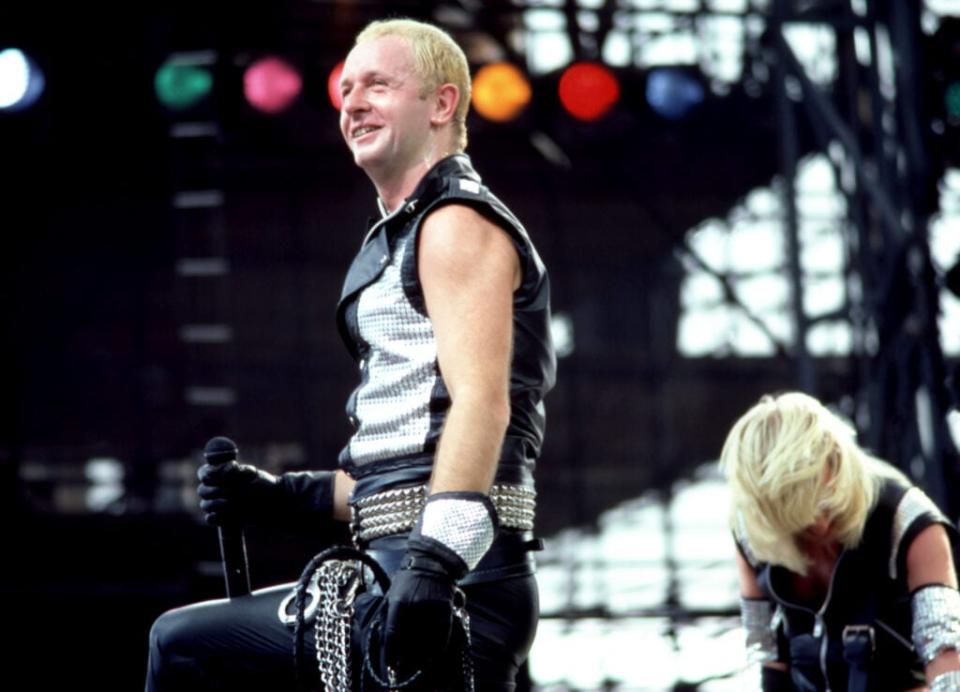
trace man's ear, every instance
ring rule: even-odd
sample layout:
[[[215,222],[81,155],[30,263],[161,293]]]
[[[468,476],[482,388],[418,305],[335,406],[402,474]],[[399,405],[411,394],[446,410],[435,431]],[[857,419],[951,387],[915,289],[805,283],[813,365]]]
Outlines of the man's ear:
[[[433,125],[442,126],[452,121],[455,115],[460,98],[460,93],[458,87],[450,82],[439,86],[433,97],[434,103],[434,107],[430,122]]]

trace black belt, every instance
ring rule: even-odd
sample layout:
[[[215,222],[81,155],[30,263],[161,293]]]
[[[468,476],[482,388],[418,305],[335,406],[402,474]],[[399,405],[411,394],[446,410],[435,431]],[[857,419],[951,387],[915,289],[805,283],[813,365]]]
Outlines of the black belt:
[[[871,625],[848,625],[843,629],[842,636],[844,658],[848,666],[848,683],[847,692],[866,692],[868,685],[869,666],[875,650],[875,631]]]
[[[532,532],[522,532],[501,530],[491,547],[475,568],[468,573],[458,584],[464,586],[516,577],[529,576],[535,573],[536,569],[535,559],[532,553],[543,549],[543,540],[533,538]],[[406,553],[407,534],[399,534],[376,539],[362,547],[363,551],[376,560],[390,577],[399,569]],[[379,590],[374,581],[367,574],[368,570],[365,569],[365,583],[372,593],[377,594]]]

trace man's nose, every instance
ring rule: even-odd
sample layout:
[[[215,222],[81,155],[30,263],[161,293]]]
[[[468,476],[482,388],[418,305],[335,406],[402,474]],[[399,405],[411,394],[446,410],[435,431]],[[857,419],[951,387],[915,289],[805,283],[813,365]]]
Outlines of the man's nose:
[[[343,98],[343,110],[349,114],[363,109],[366,105],[366,101],[362,93],[362,89],[354,88],[349,91]]]

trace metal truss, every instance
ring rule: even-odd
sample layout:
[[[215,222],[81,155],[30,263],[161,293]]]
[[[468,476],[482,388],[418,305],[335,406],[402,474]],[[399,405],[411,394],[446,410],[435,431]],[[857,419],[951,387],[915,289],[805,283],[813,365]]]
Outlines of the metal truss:
[[[899,0],[751,0],[740,3],[619,0],[540,2],[458,3],[480,29],[502,39],[508,55],[522,61],[524,50],[505,38],[519,30],[529,36],[537,31],[525,24],[523,12],[540,9],[560,16],[573,59],[598,59],[609,36],[618,31],[629,36],[630,64],[640,68],[652,66],[645,47],[661,38],[683,35],[699,44],[696,60],[713,84],[723,80],[711,73],[704,27],[720,18],[741,25],[732,48],[742,69],[737,79],[774,92],[780,126],[781,190],[793,333],[788,343],[777,339],[737,296],[728,277],[711,269],[688,245],[678,250],[720,281],[726,301],[769,337],[777,354],[793,359],[797,387],[817,395],[824,378],[807,346],[807,333],[817,321],[840,318],[851,324],[853,339],[851,367],[855,406],[850,412],[868,449],[906,470],[952,517],[960,514],[959,482],[956,451],[945,422],[949,404],[938,326],[938,289],[927,238],[929,217],[936,211],[939,169],[923,93],[925,69],[922,45],[924,4]],[[796,183],[800,154],[811,134],[817,147],[828,154],[848,206],[845,229],[848,292],[842,314],[812,316],[805,311]],[[823,52],[819,65],[797,52],[788,37],[791,29],[800,25],[830,34],[832,48]]]
[[[776,0],[771,8],[765,46],[774,70],[780,121],[785,220],[793,294],[794,354],[798,386],[816,393],[816,367],[805,346],[809,318],[804,315],[794,185],[798,156],[799,105],[819,147],[832,155],[848,206],[849,280],[857,282],[860,289],[848,303],[848,317],[855,332],[853,360],[858,382],[855,417],[867,447],[910,473],[938,503],[956,517],[960,508],[949,490],[957,486],[957,455],[946,425],[948,398],[937,320],[938,292],[927,239],[928,222],[936,207],[937,168],[920,90],[922,86],[921,11],[919,4],[884,0],[809,3],[816,15],[796,11],[797,3]],[[831,27],[836,36],[838,77],[828,90],[812,81],[784,33],[790,24],[812,21]]]

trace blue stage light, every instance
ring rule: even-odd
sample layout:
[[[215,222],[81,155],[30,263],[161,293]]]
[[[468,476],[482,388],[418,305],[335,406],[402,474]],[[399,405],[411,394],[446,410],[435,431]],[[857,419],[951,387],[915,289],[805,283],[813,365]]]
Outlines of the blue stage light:
[[[659,68],[651,71],[648,76],[646,88],[646,99],[651,108],[661,116],[669,120],[679,120],[685,117],[704,100],[705,94],[704,86],[695,76],[684,70],[675,68]]]

